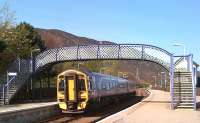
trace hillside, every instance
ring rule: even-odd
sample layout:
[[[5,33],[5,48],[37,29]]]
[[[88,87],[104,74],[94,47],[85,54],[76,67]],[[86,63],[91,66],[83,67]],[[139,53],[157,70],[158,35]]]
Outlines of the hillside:
[[[84,37],[80,37],[63,31],[54,29],[36,29],[41,36],[44,41],[45,41],[47,48],[56,48],[68,46],[82,45],[85,44],[113,44],[113,42],[105,41],[99,41],[92,39]]]

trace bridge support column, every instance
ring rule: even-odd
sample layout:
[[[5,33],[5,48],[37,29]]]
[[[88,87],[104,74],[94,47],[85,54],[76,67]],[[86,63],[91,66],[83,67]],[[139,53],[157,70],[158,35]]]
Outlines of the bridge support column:
[[[189,57],[189,59],[190,63],[189,61],[190,66],[190,70],[192,74],[192,89],[193,87],[192,91],[193,89],[192,95],[193,93],[192,98],[193,96],[193,102],[194,108],[192,109],[196,110],[196,78],[195,80],[196,76],[193,65],[193,57],[192,53]]]
[[[175,70],[174,63],[174,57],[172,54],[170,57],[170,88],[171,102],[171,109],[173,110],[175,108],[174,103],[174,68]]]

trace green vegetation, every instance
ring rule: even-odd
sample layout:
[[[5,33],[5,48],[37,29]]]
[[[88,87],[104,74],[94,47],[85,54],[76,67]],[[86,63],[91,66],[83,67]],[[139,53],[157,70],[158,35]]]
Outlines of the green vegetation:
[[[5,3],[0,10],[0,73],[4,72],[7,68],[10,63],[11,63],[18,57],[25,59],[31,58],[30,57],[31,51],[36,48],[41,48],[39,49],[43,50],[45,49],[44,40],[43,42],[40,36],[35,30],[33,26],[25,22],[21,22],[20,24],[15,24],[15,21],[14,12],[10,10],[8,3]]]
[[[29,24],[25,22],[24,22],[20,23],[20,24],[16,26],[15,30],[16,34],[16,38],[15,42],[13,42],[14,47],[12,48],[16,50],[19,56],[19,57],[24,58],[25,58],[25,59],[30,57],[31,51],[36,48],[41,48],[39,49],[43,50],[45,49],[44,42],[45,41],[42,41],[41,37],[34,29],[34,27]]]
[[[140,82],[142,83],[136,83],[136,88],[148,88],[150,85],[150,83]]]

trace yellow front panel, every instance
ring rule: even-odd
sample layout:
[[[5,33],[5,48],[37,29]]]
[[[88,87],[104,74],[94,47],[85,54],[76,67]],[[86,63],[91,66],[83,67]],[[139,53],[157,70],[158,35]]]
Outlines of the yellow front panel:
[[[75,84],[74,80],[68,80],[68,89],[69,99],[70,101],[74,101],[75,99]]]
[[[64,110],[68,109],[67,108],[67,106],[65,102],[60,102],[59,105],[60,108]]]

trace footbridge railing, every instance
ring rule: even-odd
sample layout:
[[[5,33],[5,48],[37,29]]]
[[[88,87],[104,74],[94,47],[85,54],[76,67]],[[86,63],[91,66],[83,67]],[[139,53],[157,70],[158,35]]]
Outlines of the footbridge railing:
[[[44,66],[47,64],[65,61],[73,61],[78,60],[76,61],[87,60],[111,60],[109,59],[116,60],[125,60],[138,59],[152,61],[162,65],[163,66],[169,70],[170,66],[170,58],[172,54],[165,50],[161,48],[155,46],[143,44],[111,44],[107,45],[82,45],[67,47],[52,49],[47,50],[35,57],[35,70]]]

